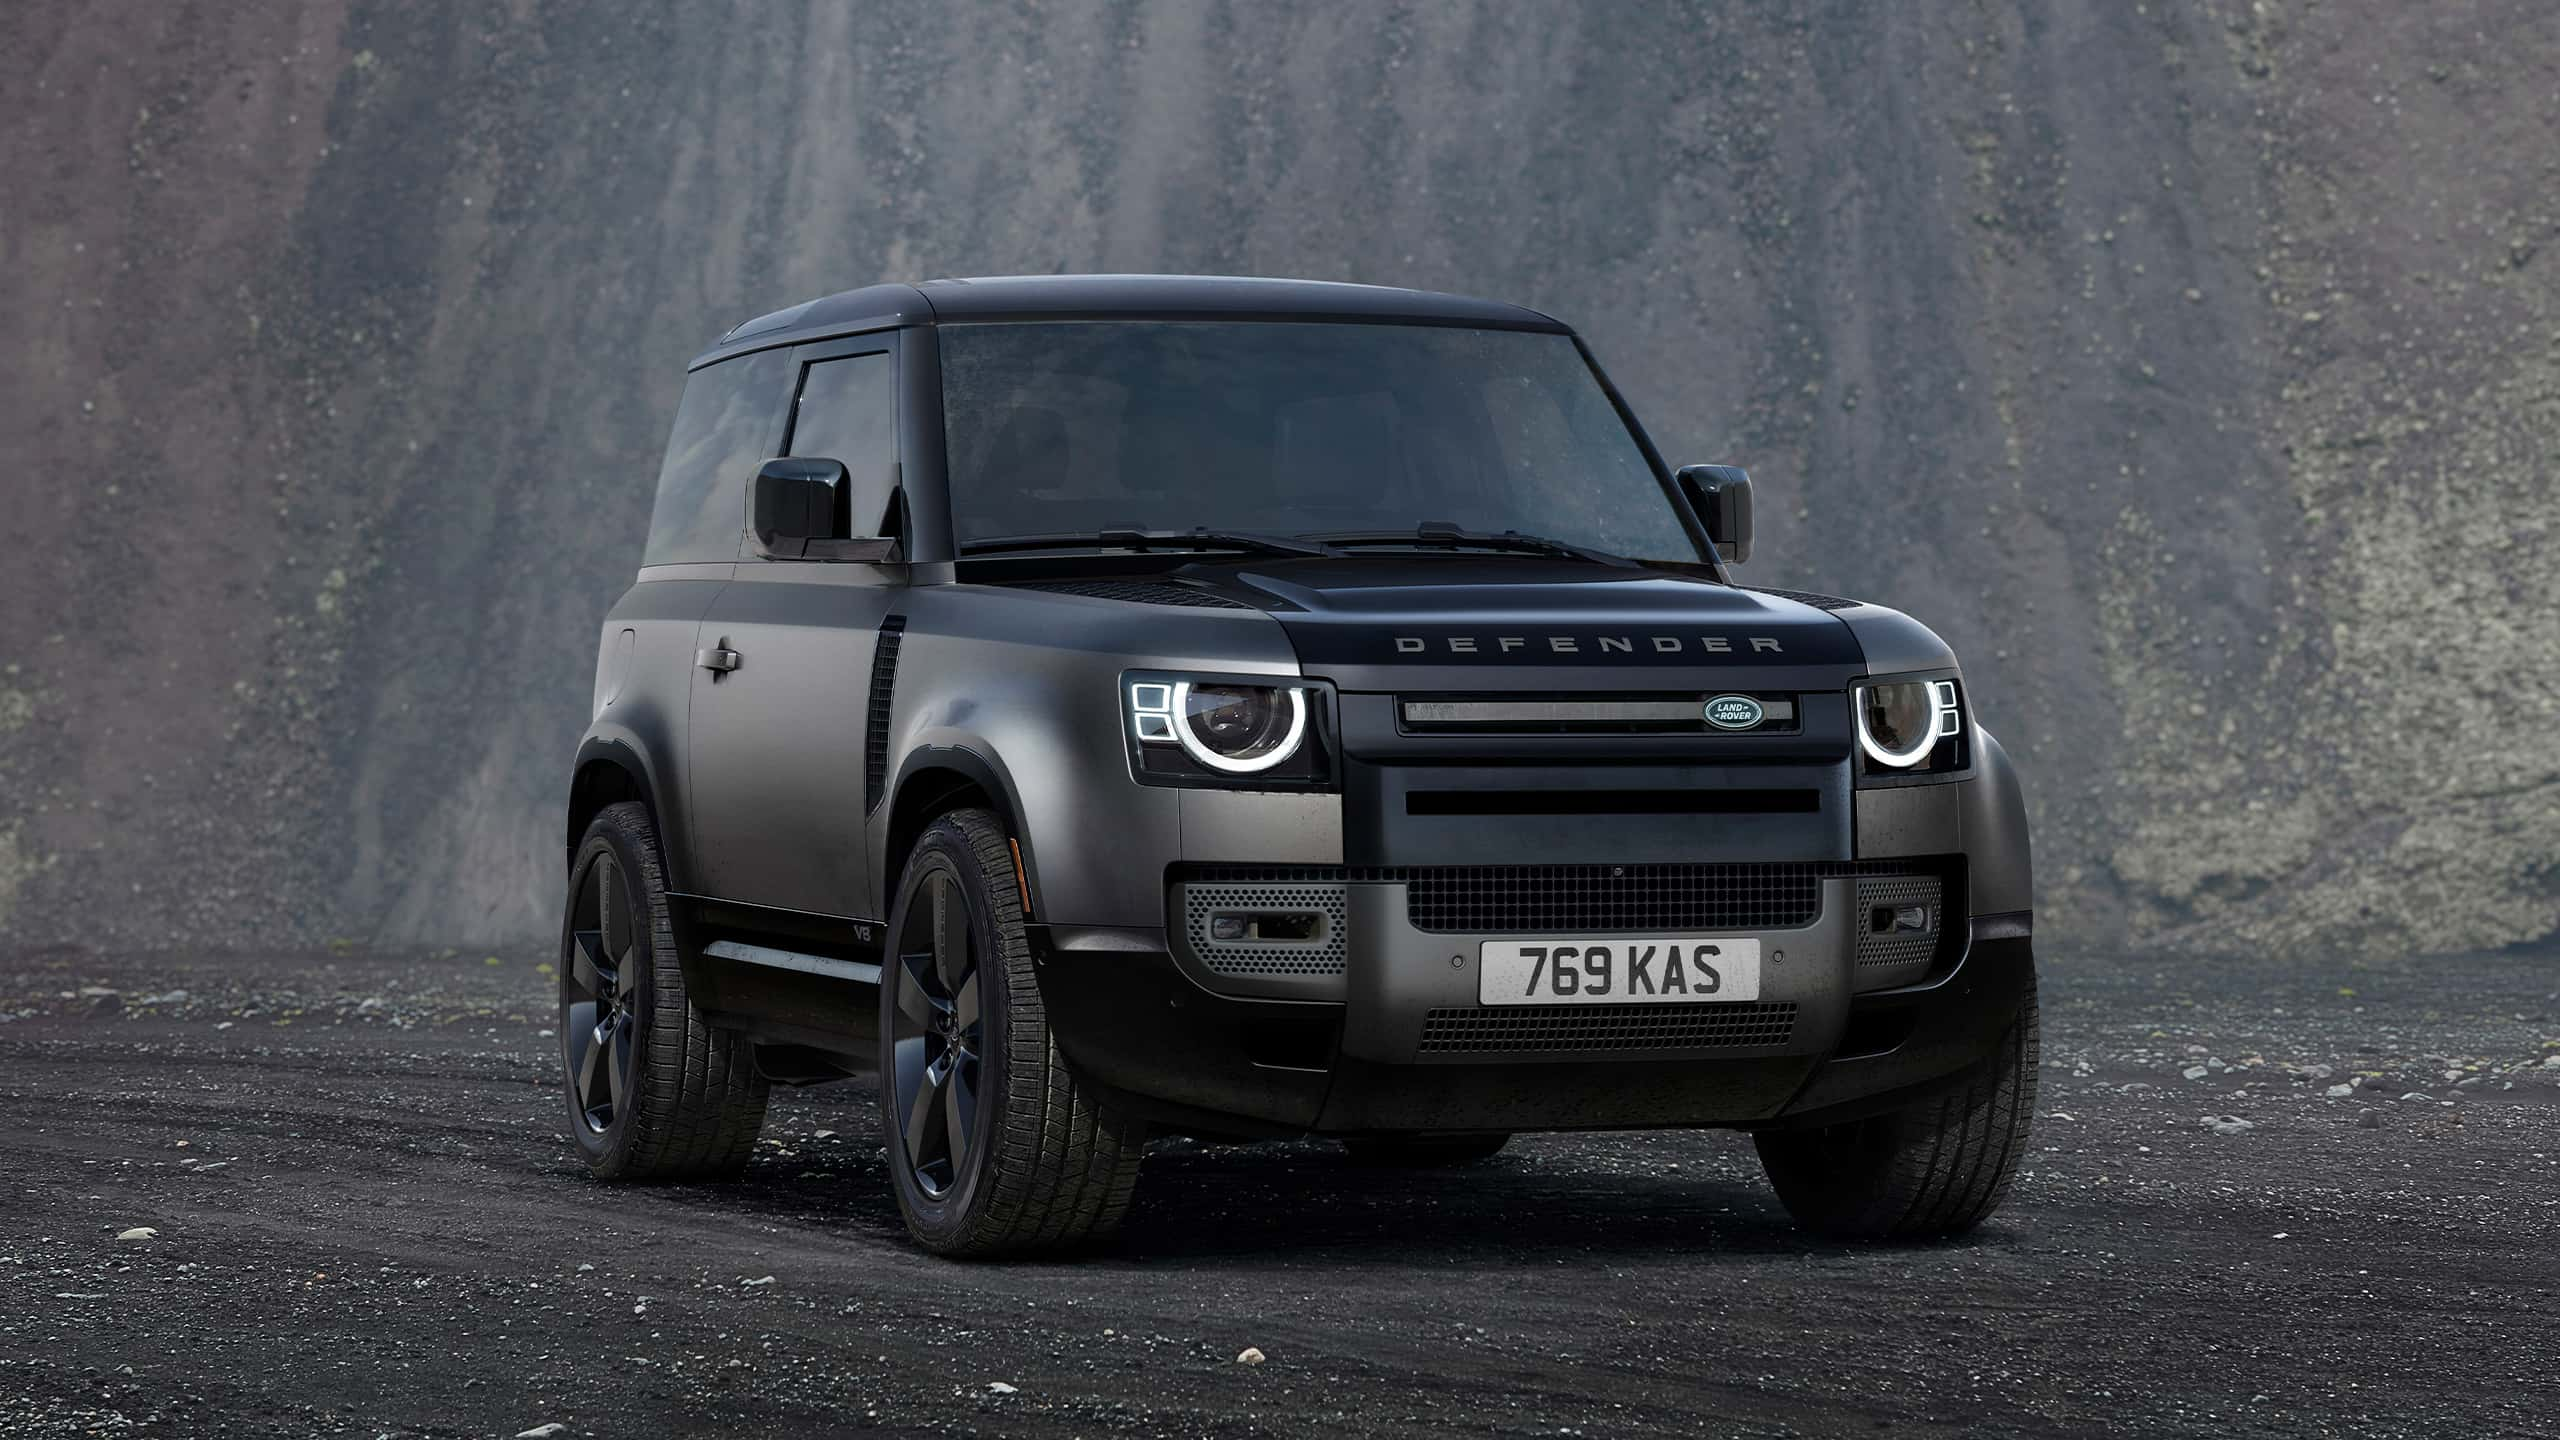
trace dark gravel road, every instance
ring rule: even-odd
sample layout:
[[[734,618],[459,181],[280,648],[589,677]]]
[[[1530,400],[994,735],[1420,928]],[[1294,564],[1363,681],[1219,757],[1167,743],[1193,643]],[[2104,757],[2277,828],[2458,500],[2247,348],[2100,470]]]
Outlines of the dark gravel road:
[[[1160,1142],[1123,1242],[1079,1263],[966,1267],[926,1260],[904,1245],[884,1180],[867,1089],[778,1095],[761,1159],[739,1187],[635,1191],[590,1184],[559,1132],[543,976],[527,956],[0,957],[0,1435],[518,1435],[924,1433],[977,1435],[2314,1434],[2461,1436],[2560,1432],[2560,972],[2549,955],[2435,959],[2355,968],[2067,957],[2047,967],[2044,1094],[2030,1166],[2003,1216],[1965,1244],[1864,1251],[1810,1242],[1787,1228],[1740,1136],[1710,1134],[1533,1138],[1472,1171],[1391,1176],[1349,1168],[1327,1145],[1219,1148]]]

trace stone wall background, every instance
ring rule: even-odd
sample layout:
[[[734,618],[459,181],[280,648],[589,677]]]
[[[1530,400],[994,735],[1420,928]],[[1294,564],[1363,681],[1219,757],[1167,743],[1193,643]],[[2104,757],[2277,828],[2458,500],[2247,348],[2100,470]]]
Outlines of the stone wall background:
[[[2560,13],[2540,0],[1602,5],[1078,3],[527,5],[33,3],[0,15],[0,940],[32,944],[496,943],[550,932],[565,765],[585,712],[595,623],[635,565],[682,361],[742,316],[873,279],[1060,270],[1223,271],[1413,284],[1521,300],[1582,326],[1670,454],[1750,465],[1763,497],[1755,583],[1844,589],[1916,611],[1964,654],[1980,709],[2030,777],[2047,945],[2373,952],[2501,947],[2560,929],[2560,584],[2552,485],[2560,403]]]

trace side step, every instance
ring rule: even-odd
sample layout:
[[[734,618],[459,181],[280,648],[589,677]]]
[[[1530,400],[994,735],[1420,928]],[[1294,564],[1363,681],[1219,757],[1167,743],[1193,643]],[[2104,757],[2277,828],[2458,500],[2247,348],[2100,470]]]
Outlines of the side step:
[[[728,960],[836,979],[876,985],[881,979],[881,968],[877,963],[832,958],[720,939],[704,947],[705,954]]]

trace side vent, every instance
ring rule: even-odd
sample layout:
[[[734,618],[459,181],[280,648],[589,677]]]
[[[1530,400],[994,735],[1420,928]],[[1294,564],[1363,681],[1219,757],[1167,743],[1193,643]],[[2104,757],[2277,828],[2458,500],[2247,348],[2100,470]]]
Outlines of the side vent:
[[[880,625],[871,676],[866,725],[865,789],[866,811],[877,811],[884,796],[889,753],[889,733],[895,677],[906,619],[903,615],[891,614]]]

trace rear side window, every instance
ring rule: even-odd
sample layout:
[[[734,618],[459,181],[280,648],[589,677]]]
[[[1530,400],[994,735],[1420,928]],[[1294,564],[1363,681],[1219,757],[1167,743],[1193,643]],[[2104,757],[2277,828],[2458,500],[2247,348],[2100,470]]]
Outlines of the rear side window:
[[[735,560],[741,551],[749,479],[769,451],[790,369],[788,350],[774,349],[722,362],[693,372],[684,391],[660,475],[644,559],[646,565]]]
[[[899,456],[895,415],[895,366],[889,353],[879,352],[819,361],[807,367],[799,394],[787,454],[802,458],[834,458],[848,467],[848,496],[839,516],[849,536],[864,537],[886,534],[883,524],[895,480]]]

